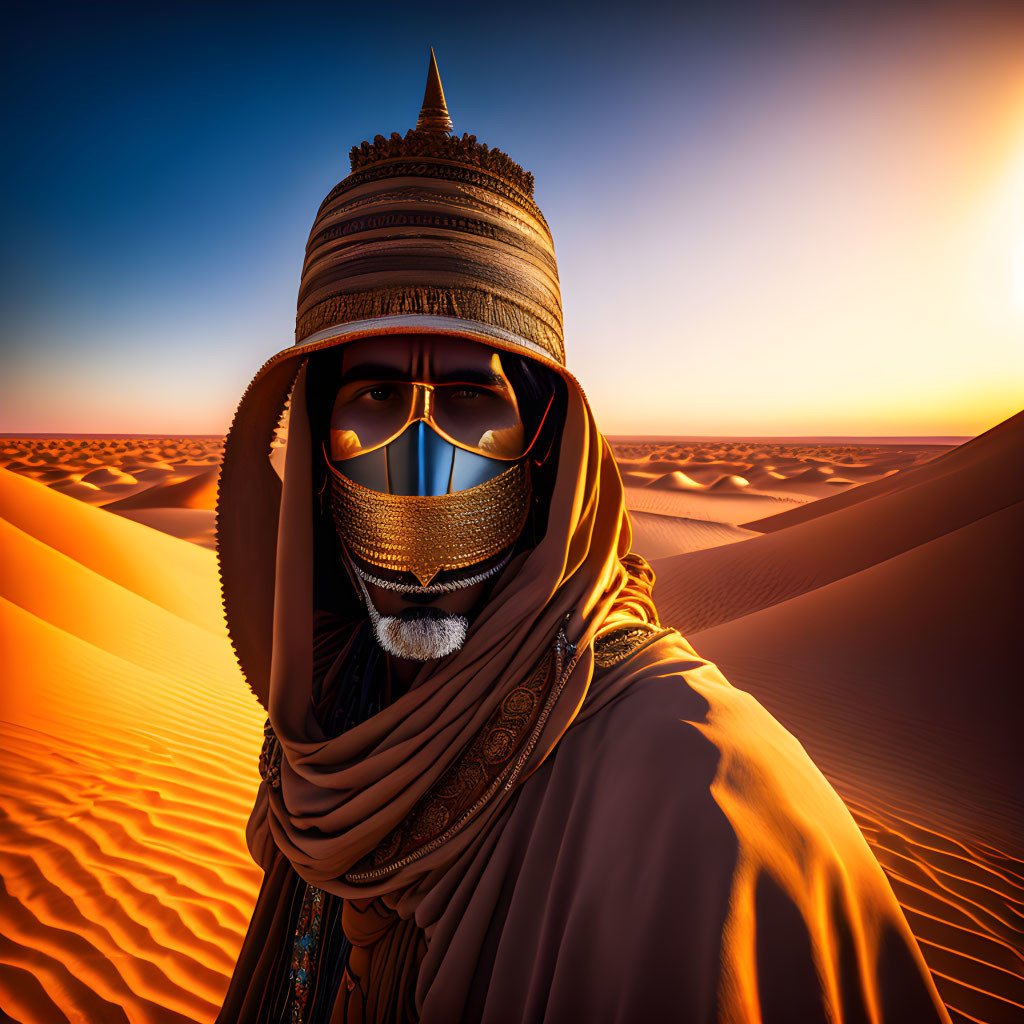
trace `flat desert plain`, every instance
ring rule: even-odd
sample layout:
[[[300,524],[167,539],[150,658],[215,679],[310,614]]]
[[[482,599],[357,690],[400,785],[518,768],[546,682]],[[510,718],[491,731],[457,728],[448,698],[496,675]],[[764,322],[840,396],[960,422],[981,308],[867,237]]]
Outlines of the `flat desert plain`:
[[[1024,413],[957,447],[904,441],[612,439],[633,517],[634,548],[654,564],[661,621],[677,627],[738,686],[750,691],[795,734],[844,798],[891,881],[954,1021],[995,1023],[1024,1020],[1024,855],[1018,690],[1023,675],[1017,647],[1024,568],[1024,418]],[[261,881],[242,836],[255,789],[264,715],[248,691],[231,653],[220,608],[212,535],[221,438],[0,438],[0,534],[4,569],[0,597],[4,677],[0,709],[0,1017],[21,1022],[203,1022],[215,1017]]]

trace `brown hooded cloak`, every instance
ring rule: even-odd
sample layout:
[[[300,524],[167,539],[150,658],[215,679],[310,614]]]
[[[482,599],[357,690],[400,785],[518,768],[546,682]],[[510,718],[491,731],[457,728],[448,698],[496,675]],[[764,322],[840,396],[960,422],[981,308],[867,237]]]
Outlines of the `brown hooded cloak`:
[[[947,1021],[934,985],[888,883],[846,808],[795,740],[751,696],[733,688],[673,630],[660,625],[650,597],[653,574],[633,553],[619,470],[578,384],[564,367],[556,276],[549,232],[528,192],[533,180],[501,153],[423,130],[354,151],[354,173],[327,197],[311,234],[300,297],[298,344],[267,363],[244,396],[226,445],[218,517],[219,552],[229,627],[244,671],[269,715],[260,787],[246,837],[265,879],[220,1021],[307,1020],[310,1006],[328,1001],[330,1021],[514,1022],[757,1021]],[[308,356],[353,338],[412,332],[459,335],[538,360],[566,381],[567,403],[545,533],[504,569],[460,651],[423,665],[407,693],[350,730],[327,735],[314,709],[314,445],[304,400]],[[283,486],[269,463],[271,444],[287,396],[291,395]],[[345,964],[330,962],[344,933]]]

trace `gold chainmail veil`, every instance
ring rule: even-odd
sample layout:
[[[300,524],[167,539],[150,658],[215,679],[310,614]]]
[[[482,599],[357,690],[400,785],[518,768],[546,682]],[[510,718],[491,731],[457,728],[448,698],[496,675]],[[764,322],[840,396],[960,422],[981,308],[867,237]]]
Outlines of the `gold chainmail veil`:
[[[499,475],[469,489],[431,496],[386,494],[366,488],[328,464],[328,493],[333,519],[351,552],[377,568],[412,572],[423,586],[429,584],[440,569],[461,569],[477,565],[505,550],[518,538],[528,518],[531,493],[528,461],[517,461]]]

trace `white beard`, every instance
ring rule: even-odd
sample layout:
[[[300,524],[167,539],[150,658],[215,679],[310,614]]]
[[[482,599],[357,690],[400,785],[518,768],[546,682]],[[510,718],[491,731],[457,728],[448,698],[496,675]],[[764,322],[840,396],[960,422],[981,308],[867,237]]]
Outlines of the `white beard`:
[[[376,639],[384,650],[396,657],[417,661],[424,661],[441,658],[461,648],[465,640],[469,624],[466,616],[448,613],[438,617],[423,617],[411,619],[402,619],[392,616],[380,616],[371,604],[371,618]]]
[[[415,661],[425,661],[444,657],[463,646],[470,622],[466,616],[450,613],[405,619],[394,616],[382,616],[375,607],[361,577],[357,572],[356,578],[365,600],[375,636],[381,647],[392,656]]]

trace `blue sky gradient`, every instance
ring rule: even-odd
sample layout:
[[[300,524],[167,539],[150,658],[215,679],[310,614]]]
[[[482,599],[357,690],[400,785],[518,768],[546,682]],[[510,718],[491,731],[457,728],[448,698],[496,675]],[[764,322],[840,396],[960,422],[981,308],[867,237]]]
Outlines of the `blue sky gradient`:
[[[430,45],[435,47],[455,127],[504,150],[537,176],[536,196],[552,227],[560,260],[569,358],[609,433],[975,433],[1013,411],[1013,383],[1024,383],[1024,359],[1013,345],[1024,319],[970,278],[976,263],[936,265],[925,277],[914,246],[955,251],[959,227],[927,235],[963,196],[971,231],[1017,215],[1004,180],[1024,146],[1024,21],[1008,7],[977,8],[968,21],[944,8],[928,19],[866,11],[852,21],[794,11],[783,21],[732,6],[712,17],[645,5],[332,5],[43,6],[9,32],[5,59],[7,157],[2,168],[3,213],[0,431],[222,432],[246,383],[263,360],[290,342],[305,237],[323,195],[347,173],[350,146],[415,124]],[[919,323],[914,311],[949,278],[955,295]],[[946,82],[953,94],[974,90],[944,128],[934,120],[949,107]],[[1024,239],[1023,215],[1007,236],[1007,267]],[[980,247],[981,260],[1003,251],[1001,236]],[[884,273],[877,269],[879,250],[898,254]],[[882,395],[864,393],[888,376]]]

